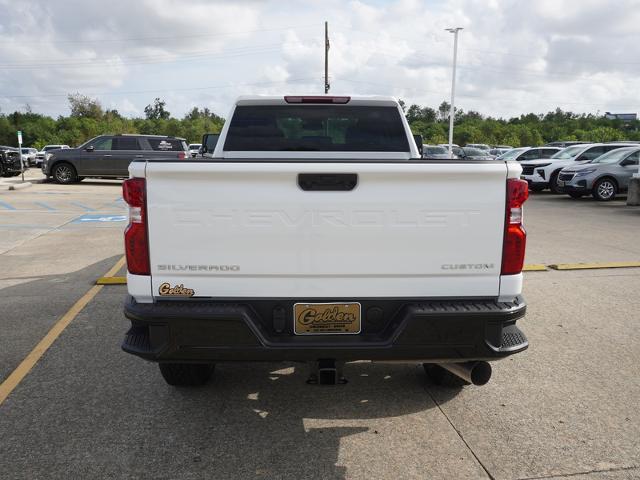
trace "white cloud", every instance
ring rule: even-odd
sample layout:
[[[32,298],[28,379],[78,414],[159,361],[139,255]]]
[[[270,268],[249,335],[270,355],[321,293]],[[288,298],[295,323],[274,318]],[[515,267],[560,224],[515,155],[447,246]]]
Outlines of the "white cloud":
[[[139,114],[156,95],[166,99],[169,110],[179,116],[194,106],[207,106],[224,115],[236,95],[246,93],[320,93],[323,86],[323,22],[328,19],[331,39],[330,72],[333,93],[386,93],[404,98],[407,102],[435,106],[449,97],[453,36],[443,30],[449,26],[464,26],[460,36],[457,105],[497,117],[547,111],[558,106],[575,111],[640,110],[638,75],[640,47],[636,39],[640,10],[637,0],[620,0],[613,9],[607,0],[539,0],[531,3],[514,0],[373,0],[297,2],[291,0],[251,1],[162,0],[91,2],[80,0],[26,0],[19,2],[0,0],[0,33],[0,106],[5,113],[29,103],[34,110],[56,115],[67,112],[65,94],[76,91],[96,95],[103,103],[129,115]]]

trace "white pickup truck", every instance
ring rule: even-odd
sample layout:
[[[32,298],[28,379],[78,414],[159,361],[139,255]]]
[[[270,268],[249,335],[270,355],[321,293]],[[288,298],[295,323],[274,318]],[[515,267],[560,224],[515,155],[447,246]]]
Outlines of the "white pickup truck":
[[[141,159],[130,164],[130,178],[123,185],[124,198],[130,209],[130,222],[125,233],[129,293],[124,310],[132,325],[122,345],[125,351],[159,363],[163,378],[174,386],[206,383],[217,361],[298,361],[312,364],[311,382],[334,383],[342,380],[341,364],[355,360],[421,362],[434,379],[453,378],[480,385],[488,381],[492,370],[487,362],[527,349],[528,341],[515,322],[525,315],[525,303],[521,295],[526,234],[522,225],[522,207],[528,192],[519,164],[502,161],[422,160],[398,101],[390,97],[274,96],[239,97],[224,126],[212,157],[168,162]]]

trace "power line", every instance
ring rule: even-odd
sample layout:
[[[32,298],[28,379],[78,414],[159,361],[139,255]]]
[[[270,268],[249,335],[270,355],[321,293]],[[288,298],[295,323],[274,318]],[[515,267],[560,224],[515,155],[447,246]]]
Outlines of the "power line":
[[[206,53],[185,55],[169,58],[159,56],[149,57],[145,60],[133,61],[120,61],[117,59],[108,59],[78,62],[56,63],[33,65],[0,65],[0,68],[8,70],[28,70],[49,69],[54,68],[58,69],[84,67],[126,66],[131,65],[142,65],[159,64],[179,62],[187,62],[208,57],[212,60],[267,53],[280,50],[280,48],[263,48],[244,52],[216,55],[212,53]]]
[[[221,53],[241,53],[255,49],[259,49],[282,46],[284,43],[280,42],[278,43],[255,45],[247,45],[239,47],[226,49],[223,51],[215,50],[177,51],[173,52],[169,51],[164,51],[160,53],[141,55],[133,55],[118,57],[122,60],[149,60],[166,58],[167,55],[193,56],[214,54]],[[20,62],[0,64],[1,68],[39,66],[52,65],[72,65],[99,62],[110,62],[114,58],[93,58],[79,59],[68,61],[53,62],[50,57],[46,59],[31,59],[27,62]]]
[[[504,56],[508,56],[521,58],[542,59],[540,56],[528,55],[516,53],[511,53],[477,49],[466,47],[465,50],[488,54]],[[640,65],[640,62],[623,62],[603,60],[577,60],[571,57],[570,62],[573,63],[585,63],[594,64],[627,65]]]
[[[238,83],[223,85],[219,85],[195,87],[176,88],[168,89],[158,89],[127,91],[111,92],[93,93],[88,93],[85,95],[92,97],[96,97],[118,95],[130,95],[154,93],[161,93],[185,91],[195,91],[213,89],[218,89],[251,86],[294,83],[317,80],[317,77],[304,77],[302,78],[289,79],[284,81],[267,81],[247,83]],[[0,98],[27,99],[43,98],[62,97],[66,98],[68,93],[63,94],[24,95],[0,95]]]
[[[525,58],[540,59],[545,60],[542,57],[517,53],[512,53],[500,52],[493,50],[485,50],[466,47],[460,50],[463,51],[476,51],[480,53],[518,57]],[[578,60],[571,58],[570,63],[581,63],[600,64],[604,65],[608,64],[629,65],[640,65],[640,62],[621,62],[598,59],[592,60]],[[380,31],[375,32],[367,30],[355,28],[349,25],[342,23],[342,26],[349,29],[349,32],[356,31],[380,38]],[[419,39],[415,38],[411,39],[404,37],[390,35],[384,34],[391,39],[401,40],[410,44],[415,44]],[[346,35],[350,34],[343,31],[342,33]]]
[[[128,37],[122,38],[111,38],[91,40],[71,40],[49,41],[26,41],[18,40],[11,42],[0,42],[0,45],[12,45],[18,43],[21,45],[28,44],[38,44],[42,45],[49,44],[98,44],[150,40],[167,40],[193,38],[209,38],[256,33],[275,31],[305,29],[312,26],[316,26],[316,24],[305,24],[307,25],[288,26],[276,28],[269,28],[232,32],[213,34],[197,34],[183,35],[161,36]]]
[[[396,85],[384,84],[373,82],[353,80],[346,78],[339,78],[340,81],[345,81],[351,83],[355,83],[368,84],[385,88],[388,90],[402,90],[439,95],[443,97],[446,96],[446,92],[442,91],[431,91],[415,87],[405,87]],[[553,103],[557,105],[582,105],[597,106],[618,107],[640,109],[640,105],[617,104],[603,103],[575,102],[569,102],[562,100],[557,100],[545,98],[545,102]],[[503,101],[507,98],[482,95],[477,95],[461,93],[456,93],[457,96],[472,98],[476,98],[488,100]]]
[[[516,67],[502,68],[493,67],[489,65],[481,64],[458,65],[459,68],[469,70],[480,70],[497,72],[502,73],[522,73],[528,75],[543,77],[567,77],[576,80],[586,80],[593,81],[593,76],[605,72],[594,72],[591,76],[579,75],[569,72],[560,72],[556,71],[544,72]],[[406,55],[420,59],[422,55],[427,60],[429,52],[419,51],[415,51]],[[448,63],[442,62],[437,62],[429,60],[428,65],[432,65],[444,68],[448,68]],[[399,59],[398,55],[376,51],[376,55]],[[621,79],[625,81],[635,81],[635,79]]]
[[[133,65],[141,65],[180,62],[188,62],[194,60],[199,60],[209,57],[210,60],[250,55],[257,55],[281,50],[285,43],[275,43],[258,46],[252,46],[242,47],[221,52],[210,51],[198,51],[187,53],[169,53],[150,55],[121,57],[117,59],[110,59],[106,58],[98,59],[89,59],[81,61],[41,63],[26,63],[0,64],[0,68],[8,70],[30,70],[58,68],[97,67],[110,66]],[[177,57],[166,58],[175,54]],[[294,42],[300,45],[303,42]]]

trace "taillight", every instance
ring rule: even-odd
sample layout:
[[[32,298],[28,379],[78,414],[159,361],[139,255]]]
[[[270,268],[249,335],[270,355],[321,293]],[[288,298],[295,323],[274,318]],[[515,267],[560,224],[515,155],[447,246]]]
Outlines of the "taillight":
[[[146,217],[146,183],[144,178],[132,178],[124,181],[123,186],[123,198],[129,207],[129,223],[124,233],[125,243],[125,249],[128,271],[133,274],[140,275],[150,275],[150,268],[148,239]]]
[[[347,96],[285,96],[284,99],[288,104],[297,103],[324,104],[345,104],[350,101],[351,97]]]
[[[186,157],[186,153],[183,151],[182,151],[178,153],[178,159],[180,160],[184,160]]]
[[[523,216],[522,206],[528,197],[528,182],[518,179],[508,179],[506,191],[506,212],[501,275],[512,275],[521,273],[524,262],[526,242],[526,232],[522,224]]]

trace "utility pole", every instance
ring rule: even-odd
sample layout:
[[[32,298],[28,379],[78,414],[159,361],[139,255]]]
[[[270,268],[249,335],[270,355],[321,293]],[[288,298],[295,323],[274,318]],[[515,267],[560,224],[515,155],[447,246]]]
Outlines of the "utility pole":
[[[324,68],[324,92],[326,95],[329,91],[330,87],[328,75],[328,55],[330,46],[328,32],[328,23],[326,20],[324,24],[325,28],[325,45]]]
[[[453,140],[453,133],[455,109],[454,105],[455,99],[455,87],[456,73],[457,51],[458,35],[459,31],[463,29],[462,27],[456,27],[452,28],[447,28],[446,31],[454,34],[454,45],[453,60],[452,77],[451,98],[449,116],[449,141],[448,148],[449,158],[453,158],[452,146]]]

